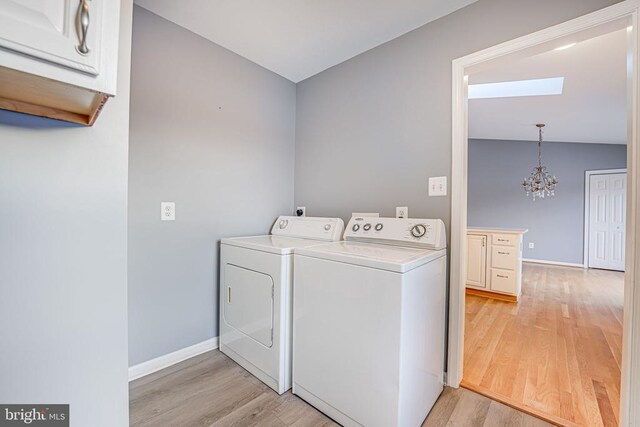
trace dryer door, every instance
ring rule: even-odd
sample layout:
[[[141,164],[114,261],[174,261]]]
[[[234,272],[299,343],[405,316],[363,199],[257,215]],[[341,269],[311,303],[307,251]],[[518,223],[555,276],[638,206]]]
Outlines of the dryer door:
[[[224,306],[224,316],[227,324],[265,346],[270,348],[273,344],[273,320],[274,304],[273,297],[274,283],[271,276],[258,272],[230,264],[225,264],[225,288],[226,292]]]

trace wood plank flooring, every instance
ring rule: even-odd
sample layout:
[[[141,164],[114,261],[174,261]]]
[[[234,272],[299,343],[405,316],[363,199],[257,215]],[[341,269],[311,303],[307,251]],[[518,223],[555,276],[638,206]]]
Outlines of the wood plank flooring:
[[[172,427],[211,426],[286,426],[308,427],[337,426],[334,422],[290,392],[280,396],[220,352],[216,350],[196,357],[130,383],[130,425],[135,426]],[[545,427],[549,424],[468,390],[446,388],[424,423],[425,427],[459,426],[480,427],[506,426],[521,427]]]
[[[472,295],[466,295],[464,384],[470,388],[508,403],[515,403],[532,413],[545,413],[558,424],[588,426],[618,426],[620,394],[620,371],[623,311],[624,273],[609,271],[525,264],[523,268],[523,293],[519,303],[510,303]]]

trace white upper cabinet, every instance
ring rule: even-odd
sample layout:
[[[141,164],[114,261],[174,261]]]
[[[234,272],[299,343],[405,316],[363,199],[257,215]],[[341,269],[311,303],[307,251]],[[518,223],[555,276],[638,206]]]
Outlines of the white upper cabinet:
[[[99,36],[100,32],[102,12],[105,0],[2,0],[2,7],[0,11],[0,46],[5,47],[30,56],[94,75],[99,75],[100,46],[101,40]]]
[[[0,66],[88,89],[108,95],[116,95],[116,82],[120,0],[0,0]]]

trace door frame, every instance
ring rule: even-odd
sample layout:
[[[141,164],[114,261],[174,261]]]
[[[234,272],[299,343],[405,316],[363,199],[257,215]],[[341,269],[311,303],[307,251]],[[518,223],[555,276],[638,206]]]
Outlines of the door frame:
[[[585,186],[584,209],[584,226],[583,247],[584,251],[583,256],[583,265],[585,269],[589,268],[589,240],[590,223],[589,225],[590,217],[590,177],[594,175],[603,175],[614,174],[627,173],[627,168],[622,168],[620,169],[590,170],[585,171]],[[626,258],[626,252],[625,254],[625,260]]]
[[[464,280],[466,267],[464,260],[466,250],[467,210],[468,124],[468,83],[467,70],[484,63],[538,48],[547,47],[583,32],[609,27],[622,19],[627,26],[630,66],[628,68],[628,122],[627,167],[628,171],[624,317],[623,328],[620,417],[620,426],[640,425],[640,406],[630,403],[640,401],[640,290],[634,292],[635,283],[640,283],[640,245],[640,209],[636,208],[640,200],[640,136],[638,130],[638,115],[640,111],[640,79],[638,63],[640,44],[638,26],[638,18],[640,11],[640,0],[626,0],[592,13],[457,59],[452,62],[452,186],[451,209],[451,257],[449,307],[449,327],[447,384],[453,387],[459,387],[463,374],[464,352],[465,292]]]

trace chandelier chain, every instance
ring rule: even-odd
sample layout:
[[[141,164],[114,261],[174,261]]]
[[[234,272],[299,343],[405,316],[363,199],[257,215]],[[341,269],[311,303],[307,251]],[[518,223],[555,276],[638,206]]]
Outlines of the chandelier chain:
[[[538,152],[538,163],[539,167],[542,167],[541,155],[542,151],[542,127],[540,127],[539,130]]]

